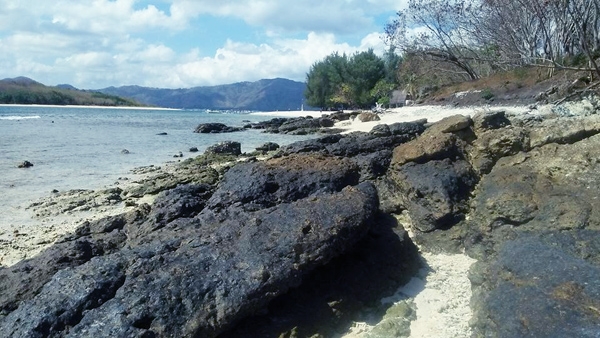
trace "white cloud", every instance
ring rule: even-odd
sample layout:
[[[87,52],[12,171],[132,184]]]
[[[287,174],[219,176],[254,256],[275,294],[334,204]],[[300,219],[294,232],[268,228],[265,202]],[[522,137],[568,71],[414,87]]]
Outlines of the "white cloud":
[[[49,14],[52,15],[52,23],[59,28],[67,29],[71,31],[92,33],[99,34],[114,34],[128,32],[136,32],[153,28],[158,29],[162,28],[175,29],[180,29],[184,28],[186,23],[175,20],[164,12],[159,10],[153,5],[148,5],[141,9],[134,9],[136,1],[132,0],[118,0],[114,1],[104,0],[85,1],[63,0],[55,3],[53,7],[49,8]]]
[[[115,85],[134,84],[157,87],[187,87],[282,77],[303,81],[310,65],[335,51],[350,54],[372,48],[379,53],[384,47],[378,33],[367,33],[380,28],[373,23],[373,13],[392,8],[403,1],[379,0],[358,1],[344,0],[316,1],[226,0],[163,0],[161,5],[155,0],[62,0],[42,2],[32,6],[19,1],[4,0],[0,16],[0,63],[2,70],[0,77],[28,76],[46,84],[69,83],[81,88],[99,88]],[[170,45],[168,34],[175,35],[197,23],[205,14],[240,19],[264,30],[261,39],[251,43],[230,38],[214,51],[201,50],[202,46],[191,43],[186,47]],[[341,35],[363,38],[359,43],[350,44],[340,39]],[[162,37],[149,41],[159,33]],[[291,31],[295,39],[288,36]]]
[[[309,31],[347,33],[355,32],[374,23],[363,7],[368,4],[361,2],[355,2],[343,0],[331,1],[312,0],[298,1],[244,0],[227,0],[223,1],[203,0],[194,1],[186,0],[174,0],[171,9],[172,16],[187,20],[193,17],[204,14],[222,16],[237,17],[252,25],[266,27],[273,31]]]

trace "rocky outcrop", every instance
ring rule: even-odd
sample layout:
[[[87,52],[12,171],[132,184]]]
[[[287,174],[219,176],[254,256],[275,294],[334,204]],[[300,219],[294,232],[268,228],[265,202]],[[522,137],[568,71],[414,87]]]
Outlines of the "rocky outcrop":
[[[344,331],[356,310],[370,306],[370,315],[381,316],[385,311],[374,305],[408,279],[419,264],[415,249],[402,227],[410,228],[422,250],[464,252],[478,260],[469,273],[473,288],[471,321],[475,337],[595,337],[600,330],[600,290],[595,282],[600,276],[600,204],[596,202],[600,188],[600,128],[595,114],[576,116],[549,114],[515,116],[501,111],[488,111],[469,116],[453,116],[432,124],[422,121],[376,126],[371,132],[329,135],[284,146],[266,161],[240,160],[237,145],[180,162],[181,172],[161,172],[132,186],[89,197],[115,204],[137,195],[158,194],[152,205],[141,204],[128,213],[86,223],[36,257],[0,271],[0,335],[20,337],[39,336],[316,336],[335,336]],[[318,119],[304,118],[294,121],[271,121],[279,132],[291,132],[296,124],[316,125]],[[396,329],[404,335],[408,327],[406,317]],[[399,309],[407,317],[415,317],[411,309]],[[277,147],[265,144],[263,151],[272,151]]]
[[[471,269],[470,278],[473,284],[472,306],[474,310],[473,327],[475,336],[495,337],[554,336],[594,337],[600,329],[600,298],[594,282],[600,267],[600,204],[595,202],[600,183],[597,176],[600,140],[596,126],[597,116],[509,116],[502,112],[487,112],[474,115],[472,120],[456,117],[433,124],[420,136],[395,148],[389,169],[378,185],[382,209],[406,216],[424,250],[464,250],[479,261]]]
[[[288,118],[276,118],[246,125],[245,128],[258,129],[262,129],[268,133],[286,134],[293,135],[303,135],[321,133],[331,133],[326,128],[332,128],[337,120],[334,120],[331,116],[323,115],[323,116],[315,118],[311,116]]]
[[[185,185],[161,193],[152,206],[142,205],[133,213],[84,224],[74,233],[34,258],[0,271],[1,306],[0,329],[2,335],[15,337],[50,336],[215,336],[244,317],[267,305],[274,298],[299,285],[310,272],[344,253],[361,241],[375,222],[378,208],[377,192],[370,183],[358,184],[357,168],[346,160],[327,156],[311,158],[302,154],[262,162],[240,164],[229,170],[216,190],[210,185]],[[298,185],[287,185],[288,181]]]
[[[244,130],[244,128],[238,127],[234,127],[228,126],[222,123],[204,123],[197,126],[194,131],[196,133],[226,133],[242,131]]]
[[[274,151],[280,148],[280,146],[276,143],[271,142],[267,142],[262,145],[258,147],[254,148],[257,150],[255,151],[265,152]]]
[[[211,154],[228,155],[232,155],[236,156],[241,155],[241,143],[233,141],[225,141],[208,147],[205,151],[205,153]]]

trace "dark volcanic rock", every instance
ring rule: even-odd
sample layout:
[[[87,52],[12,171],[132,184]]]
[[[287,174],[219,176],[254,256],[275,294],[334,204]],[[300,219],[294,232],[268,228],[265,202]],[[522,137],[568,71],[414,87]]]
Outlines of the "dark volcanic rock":
[[[23,161],[22,163],[18,164],[18,168],[28,168],[33,166],[33,164],[31,162],[27,161]]]
[[[258,129],[263,129],[269,133],[278,133],[296,135],[301,135],[312,134],[320,132],[325,128],[333,127],[335,121],[331,118],[325,116],[318,118],[314,118],[310,116],[305,117],[283,118],[276,118],[251,124],[246,126],[247,128]]]
[[[336,192],[349,185],[356,185],[359,180],[358,168],[349,160],[330,156],[310,155],[291,155],[262,162],[236,165],[227,172],[218,188],[208,203],[210,207],[220,209],[229,206],[239,206],[246,210],[254,210],[273,206],[278,203],[289,202],[314,195]]]
[[[474,305],[477,319],[474,323],[477,334],[483,336],[508,337],[597,337],[600,330],[600,285],[594,281],[600,280],[600,267],[570,253],[572,245],[576,243],[568,233],[555,233],[542,239],[537,236],[526,236],[507,242],[500,251],[496,260],[479,276],[473,276],[472,279],[485,281],[478,290]],[[594,252],[588,249],[588,254],[598,257],[599,252],[597,245]],[[587,233],[590,238],[598,238],[599,233]],[[482,290],[491,290],[482,295]]]
[[[237,127],[231,127],[226,125],[222,123],[204,123],[199,125],[198,125],[194,131],[196,133],[227,133],[232,132],[243,131],[244,129],[245,128]]]
[[[426,232],[442,228],[447,228],[453,225],[462,218],[464,213],[468,211],[467,202],[470,192],[477,182],[477,178],[468,163],[464,161],[453,162],[447,159],[442,161],[432,161],[422,164],[409,163],[390,173],[390,177],[397,190],[394,194],[385,197],[397,202],[390,201],[386,204],[391,210],[385,211],[397,211],[404,209],[409,211],[414,227],[420,231]]]
[[[231,141],[225,141],[208,147],[205,151],[205,153],[214,154],[223,154],[236,155],[241,155],[241,145],[239,142]]]
[[[318,268],[306,278],[302,285],[273,300],[263,312],[243,320],[230,331],[220,336],[223,338],[248,337],[334,337],[347,330],[354,313],[368,306],[377,307],[382,298],[394,293],[421,267],[416,246],[412,244],[407,234],[392,216],[379,214],[375,223],[367,235],[355,245],[352,251],[333,260],[325,266]]]
[[[214,336],[241,318],[258,310],[275,297],[298,285],[306,274],[347,250],[362,238],[373,221],[377,210],[377,195],[373,186],[365,183],[357,187],[348,187],[337,193],[304,199],[251,213],[241,213],[218,224],[202,224],[192,219],[179,219],[176,228],[165,227],[154,231],[154,238],[139,244],[132,243],[115,253],[96,257],[72,268],[60,270],[31,298],[12,306],[0,321],[0,333],[4,336],[18,337],[57,336],[89,337],[110,336]],[[14,271],[22,271],[23,262],[14,266]]]
[[[481,112],[474,115],[472,119],[475,131],[480,130],[496,129],[505,127],[511,125],[511,123],[506,116],[505,111],[491,111],[486,112]]]
[[[356,117],[357,116],[361,113],[360,111],[346,112],[342,111],[338,111],[332,113],[328,115],[329,118],[334,120],[337,121],[344,121],[349,120]]]
[[[279,149],[281,147],[276,143],[271,142],[267,142],[262,145],[256,148],[257,151],[261,151],[265,152],[272,151]]]

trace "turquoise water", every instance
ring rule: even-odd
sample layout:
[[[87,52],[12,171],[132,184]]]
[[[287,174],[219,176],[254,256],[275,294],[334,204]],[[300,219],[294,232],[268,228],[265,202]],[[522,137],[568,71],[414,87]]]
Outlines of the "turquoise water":
[[[182,152],[185,159],[197,155],[189,152],[189,147],[197,147],[201,153],[210,145],[227,140],[241,142],[243,152],[253,151],[255,147],[269,141],[284,145],[307,137],[268,134],[255,130],[224,134],[197,134],[192,132],[199,123],[220,122],[232,126],[241,126],[250,121],[255,122],[272,118],[268,116],[245,114],[217,114],[194,110],[153,110],[62,107],[0,106],[0,208],[0,223],[2,219],[2,208],[20,206],[47,195],[54,189],[61,191],[72,189],[96,189],[114,183],[117,178],[130,176],[130,170],[139,166],[158,165],[175,160],[172,155]],[[34,166],[27,169],[20,169],[16,166],[24,160],[32,162]],[[121,154],[122,149],[127,149],[130,154]],[[167,133],[164,137],[158,133]]]

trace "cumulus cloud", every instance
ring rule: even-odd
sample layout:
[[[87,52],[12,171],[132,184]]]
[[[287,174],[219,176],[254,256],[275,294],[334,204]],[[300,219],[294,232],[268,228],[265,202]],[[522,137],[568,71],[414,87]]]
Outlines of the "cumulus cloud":
[[[306,73],[312,64],[335,51],[350,54],[370,48],[377,48],[375,38],[378,34],[374,33],[367,36],[359,46],[352,46],[346,43],[337,42],[333,34],[323,34],[312,32],[303,39],[278,39],[269,44],[251,44],[229,40],[210,57],[202,57],[196,49],[169,62],[153,62],[151,67],[141,67],[132,69],[134,73],[139,74],[139,78],[135,79],[135,83],[153,87],[169,87],[173,88],[212,85],[242,81],[253,81],[265,78],[283,77],[304,82]]]
[[[188,20],[192,17],[203,14],[222,16],[232,16],[237,17],[253,25],[268,27],[273,30],[330,32],[340,34],[353,33],[365,28],[372,28],[374,23],[372,19],[373,15],[385,11],[396,11],[406,7],[409,0],[370,0],[366,1],[352,0],[331,0],[327,1],[317,0],[290,1],[252,0],[223,0],[219,1],[207,0],[173,0],[171,7],[171,14],[181,20]]]
[[[372,48],[381,53],[384,47],[373,18],[376,13],[398,9],[404,1],[380,0],[281,1],[259,0],[165,0],[161,1],[141,0],[60,0],[36,3],[35,7],[16,0],[4,0],[0,16],[0,64],[4,77],[25,75],[47,84],[70,83],[81,88],[100,88],[112,85],[138,84],[146,86],[175,88],[258,80],[264,78],[283,77],[303,81],[310,65],[335,51],[350,54]],[[174,47],[170,40],[196,24],[206,16],[225,18],[237,18],[262,31],[262,37],[248,42],[231,37],[213,51],[204,50],[200,41],[185,47]],[[342,36],[354,38],[348,43]]]

